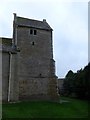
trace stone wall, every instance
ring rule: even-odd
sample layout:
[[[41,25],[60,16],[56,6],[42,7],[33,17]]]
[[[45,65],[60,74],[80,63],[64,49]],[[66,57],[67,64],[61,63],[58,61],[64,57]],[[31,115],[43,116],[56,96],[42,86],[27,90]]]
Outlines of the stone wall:
[[[0,103],[2,99],[2,53],[0,51]]]
[[[0,63],[2,60],[2,65],[0,65],[0,66],[2,73],[0,76],[1,80],[0,78],[0,83],[2,83],[2,100],[3,102],[7,102],[8,101],[9,91],[9,84],[10,70],[10,53],[11,49],[12,39],[8,38],[0,38]]]
[[[61,94],[63,93],[63,88],[64,78],[59,78],[58,81],[58,86],[60,95]]]
[[[56,90],[57,84],[56,82],[53,83],[53,87],[50,86],[50,81],[53,81],[53,78],[51,74],[51,68],[52,70],[52,75],[53,73],[55,77],[55,74],[55,64],[51,65],[52,64],[51,59],[53,59],[52,42],[52,31],[43,30],[34,28],[22,27],[18,27],[17,30],[17,46],[20,50],[20,53],[17,59],[18,59],[18,72],[19,90],[19,99],[21,100],[22,98],[27,100],[32,98],[36,99],[37,98],[46,100],[44,99],[50,99],[51,96],[50,95],[49,89],[52,89],[52,93],[55,92],[53,93],[57,94]],[[37,35],[30,34],[30,30],[36,30]],[[56,81],[56,80],[54,77],[54,81]]]
[[[19,90],[20,90],[19,95],[20,93],[19,99],[22,100],[24,99],[29,100],[42,99],[46,100],[44,99],[48,99],[46,98],[47,94],[48,80],[47,78],[42,78],[36,77],[38,78],[29,78],[26,80],[25,80],[18,82],[20,83]]]
[[[10,75],[9,71],[10,67],[9,69],[10,61],[10,56],[8,52],[4,52],[3,54],[2,52],[2,100],[6,102],[7,100],[8,102],[8,98],[9,84],[9,73]]]
[[[10,87],[9,94],[9,101],[13,101],[11,102],[16,101],[18,101],[18,97],[19,95],[18,96],[19,92],[18,89],[19,91],[18,81],[18,74],[17,76],[18,72],[18,62],[17,57],[18,59],[18,53],[14,53],[12,52],[10,56],[10,73],[9,86]]]

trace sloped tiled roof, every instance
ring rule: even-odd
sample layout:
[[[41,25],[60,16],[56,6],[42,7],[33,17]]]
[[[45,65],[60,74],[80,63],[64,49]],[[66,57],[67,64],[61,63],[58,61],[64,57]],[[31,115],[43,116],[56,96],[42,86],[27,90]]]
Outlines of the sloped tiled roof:
[[[52,30],[52,29],[46,21],[42,21],[30,19],[26,18],[20,17],[17,16],[17,25],[27,27],[37,28],[47,30]]]

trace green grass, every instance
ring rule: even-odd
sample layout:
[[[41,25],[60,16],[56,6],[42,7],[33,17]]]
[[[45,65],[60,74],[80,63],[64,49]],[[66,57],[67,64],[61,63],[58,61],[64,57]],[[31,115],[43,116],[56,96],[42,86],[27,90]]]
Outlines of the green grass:
[[[87,118],[88,116],[88,105],[87,101],[84,101],[75,99],[65,98],[61,98],[70,102],[56,103],[43,101],[37,102],[25,102],[15,103],[3,104],[3,110],[2,108],[3,114],[2,113],[3,117],[4,118]]]

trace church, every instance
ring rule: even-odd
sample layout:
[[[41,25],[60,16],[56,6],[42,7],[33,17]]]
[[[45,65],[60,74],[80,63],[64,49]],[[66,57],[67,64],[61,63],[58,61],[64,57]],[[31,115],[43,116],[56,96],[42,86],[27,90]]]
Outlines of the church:
[[[0,37],[0,46],[2,46],[2,56],[2,101],[5,102],[13,102],[22,101],[39,100],[58,101],[59,101],[58,86],[58,79],[56,75],[55,74],[55,62],[53,58],[53,30],[44,18],[43,21],[35,20],[17,16],[15,12],[14,14],[13,27],[13,37],[11,38],[6,38]]]

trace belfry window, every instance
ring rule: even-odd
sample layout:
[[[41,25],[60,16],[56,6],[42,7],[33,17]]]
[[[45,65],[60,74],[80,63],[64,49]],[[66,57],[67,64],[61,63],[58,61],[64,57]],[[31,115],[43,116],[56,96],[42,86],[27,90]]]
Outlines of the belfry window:
[[[37,35],[37,30],[30,29],[30,34],[33,35]]]
[[[36,29],[35,31],[34,29],[34,35],[38,34],[37,33]]]
[[[33,30],[31,28],[30,33],[31,34],[33,34]]]

